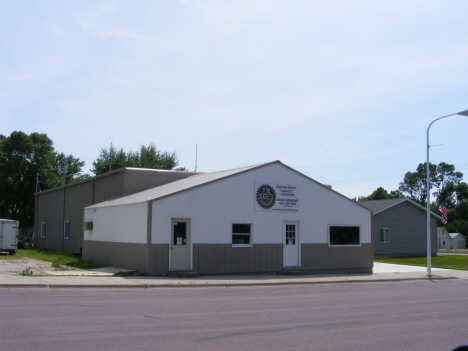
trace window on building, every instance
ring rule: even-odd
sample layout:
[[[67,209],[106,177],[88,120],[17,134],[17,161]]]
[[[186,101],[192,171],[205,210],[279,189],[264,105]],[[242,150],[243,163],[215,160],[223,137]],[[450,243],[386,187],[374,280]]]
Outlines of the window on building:
[[[382,243],[389,243],[389,229],[387,228],[380,228],[379,231],[379,242]]]
[[[360,245],[360,228],[356,226],[329,226],[329,238],[331,246],[340,246],[345,245],[347,246],[352,245],[356,245],[354,246]]]
[[[251,246],[251,224],[232,224],[232,245],[235,246]]]
[[[70,223],[69,221],[65,221],[64,224],[64,239],[69,239],[70,231]]]
[[[46,227],[46,223],[44,222],[42,222],[41,225],[41,238],[45,238]]]

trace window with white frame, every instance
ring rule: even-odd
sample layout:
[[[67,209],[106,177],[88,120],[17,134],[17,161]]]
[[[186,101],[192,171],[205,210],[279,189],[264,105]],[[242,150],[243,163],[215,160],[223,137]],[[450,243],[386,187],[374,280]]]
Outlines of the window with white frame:
[[[251,246],[251,224],[232,224],[232,245],[235,246]]]
[[[360,228],[357,226],[329,226],[329,242],[330,246],[360,246]]]
[[[70,233],[70,223],[69,221],[65,221],[64,224],[64,239],[69,239]]]
[[[389,243],[389,229],[387,228],[380,228],[379,231],[379,243]]]

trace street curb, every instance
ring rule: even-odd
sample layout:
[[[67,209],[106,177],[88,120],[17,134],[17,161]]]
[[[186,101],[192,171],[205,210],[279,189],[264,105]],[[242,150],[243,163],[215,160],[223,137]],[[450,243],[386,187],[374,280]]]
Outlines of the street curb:
[[[0,284],[0,289],[8,289],[27,288],[49,288],[49,285],[47,284]]]
[[[135,289],[145,289],[192,288],[207,288],[218,287],[222,288],[239,287],[256,287],[279,286],[321,285],[326,284],[366,283],[374,283],[416,281],[425,280],[431,281],[434,280],[443,280],[460,279],[456,277],[436,277],[403,278],[376,279],[370,280],[358,279],[360,280],[349,280],[329,281],[325,280],[317,281],[278,282],[260,282],[224,283],[211,283],[177,284],[96,284],[0,284],[0,289],[42,288],[57,289]]]

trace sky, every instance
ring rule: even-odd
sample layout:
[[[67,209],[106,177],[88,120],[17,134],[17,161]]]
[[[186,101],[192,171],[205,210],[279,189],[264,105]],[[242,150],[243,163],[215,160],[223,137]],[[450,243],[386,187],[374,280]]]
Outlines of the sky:
[[[214,1],[68,1],[0,0],[0,134],[7,136],[16,131],[46,133],[57,151],[85,160],[84,171],[88,174],[101,148],[111,145],[129,152],[153,143],[162,151],[177,152],[180,166],[194,171],[197,147],[197,172],[211,172],[277,160],[351,198],[368,195],[381,186],[389,191],[397,189],[406,172],[416,170],[418,164],[426,161],[426,132],[429,125],[436,118],[468,109],[468,1],[312,1],[256,1],[252,0]],[[468,117],[454,116],[435,122],[430,129],[430,163],[452,163],[457,170],[468,174]]]

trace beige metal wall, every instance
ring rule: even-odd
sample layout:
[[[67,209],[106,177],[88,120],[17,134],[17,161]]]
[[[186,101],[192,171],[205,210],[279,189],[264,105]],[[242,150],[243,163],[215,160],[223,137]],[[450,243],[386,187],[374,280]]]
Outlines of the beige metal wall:
[[[160,275],[169,271],[169,245],[161,244],[153,245],[126,243],[105,242],[93,241],[83,241],[83,259],[104,266],[110,266],[124,268],[138,271],[139,273],[151,275]]]
[[[126,169],[125,176],[124,195],[129,195],[158,186],[173,182],[177,180],[185,178],[195,174],[192,172],[164,171],[150,170],[145,171],[141,170]]]
[[[359,246],[348,246],[333,247],[326,244],[301,244],[301,269],[314,273],[331,272],[354,272],[371,273],[373,266],[373,247],[372,243],[363,243]]]
[[[104,177],[97,178],[93,180],[93,204],[99,203],[105,201],[119,197],[124,196],[124,184],[125,172],[119,172],[114,174],[109,174],[108,176]]]
[[[62,246],[63,224],[62,220],[63,216],[64,192],[64,187],[55,191],[43,193],[42,195],[36,197],[35,221],[36,225],[35,230],[35,246],[39,249],[50,249],[61,250]],[[46,222],[46,228],[45,237],[41,239],[41,223]]]
[[[35,233],[36,247],[40,249],[48,248],[66,252],[76,252],[82,247],[83,231],[83,208],[87,206],[119,197],[184,178],[195,173],[189,172],[164,171],[120,169],[102,175],[35,194]],[[70,220],[70,239],[63,240],[63,227],[66,220]],[[41,222],[46,222],[47,233],[46,238],[40,239]]]
[[[108,266],[124,268],[138,271],[143,273],[146,272],[147,244],[122,243],[110,242],[88,241],[83,241],[83,254],[82,258],[103,266]]]
[[[207,274],[275,272],[283,271],[283,244],[254,244],[253,247],[240,248],[227,244],[193,244],[193,269],[203,274]],[[372,244],[363,244],[358,247],[331,247],[326,244],[301,244],[301,265],[299,269],[314,273],[339,272],[352,272],[371,273],[373,265]]]
[[[255,244],[251,247],[234,247],[230,244],[193,244],[193,269],[203,274],[243,273],[266,272],[277,272],[282,270],[283,258],[283,244]]]
[[[161,274],[169,271],[169,244],[152,244],[147,246],[148,250],[147,261],[147,268],[144,274],[155,275],[161,275]]]
[[[78,252],[82,246],[83,230],[83,215],[82,208],[92,204],[92,182],[87,182],[78,186],[65,188],[65,210],[64,221],[70,221],[70,232],[69,239],[63,239],[63,233],[62,236],[62,242],[63,242],[61,250],[65,252]]]
[[[193,269],[203,274],[250,273],[270,273],[282,271],[283,249],[282,244],[259,244],[244,248],[237,248],[224,244],[193,244]],[[83,259],[105,266],[115,266],[135,270],[143,274],[158,275],[169,271],[169,245],[165,244],[151,244],[153,245],[92,241],[83,241]],[[326,244],[302,244],[302,252],[301,269],[314,273],[372,273],[373,262],[372,255],[372,244],[363,244],[359,247],[330,247]]]

